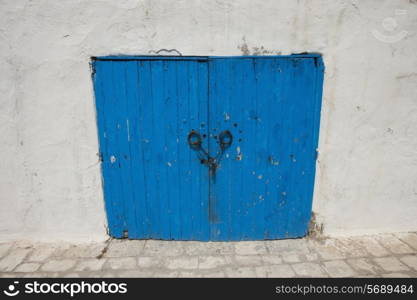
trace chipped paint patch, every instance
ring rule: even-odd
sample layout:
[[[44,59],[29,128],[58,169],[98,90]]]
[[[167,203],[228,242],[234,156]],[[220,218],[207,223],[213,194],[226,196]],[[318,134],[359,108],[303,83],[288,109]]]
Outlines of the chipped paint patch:
[[[237,153],[236,160],[241,161],[243,159],[243,155],[239,146],[238,145],[236,149]]]
[[[130,134],[129,121],[127,118],[126,120],[127,134],[127,138],[130,143]]]
[[[275,166],[278,166],[280,164],[279,160],[275,160],[272,156],[269,156],[268,159],[270,163],[271,164]]]

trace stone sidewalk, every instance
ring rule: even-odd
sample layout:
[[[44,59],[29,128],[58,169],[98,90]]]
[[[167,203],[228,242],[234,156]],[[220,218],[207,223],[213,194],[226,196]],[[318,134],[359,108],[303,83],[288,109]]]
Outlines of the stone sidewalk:
[[[0,277],[417,277],[417,233],[412,233],[391,234],[327,239],[314,239],[310,238],[254,242],[189,242],[146,240],[110,240],[105,243],[84,244],[46,243],[30,243],[21,241],[12,243],[0,243]]]

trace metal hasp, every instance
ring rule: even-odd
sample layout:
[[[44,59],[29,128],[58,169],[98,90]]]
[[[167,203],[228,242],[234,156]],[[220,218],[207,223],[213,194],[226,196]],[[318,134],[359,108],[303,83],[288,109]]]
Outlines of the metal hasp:
[[[220,151],[218,151],[215,157],[210,156],[209,152],[202,148],[202,138],[200,133],[196,131],[191,130],[187,138],[188,143],[191,149],[197,152],[198,157],[200,161],[200,163],[206,165],[209,169],[209,173],[210,177],[214,176],[219,164],[225,150],[230,147],[233,141],[233,136],[229,130],[225,130],[220,133],[218,137],[218,142],[220,147]]]

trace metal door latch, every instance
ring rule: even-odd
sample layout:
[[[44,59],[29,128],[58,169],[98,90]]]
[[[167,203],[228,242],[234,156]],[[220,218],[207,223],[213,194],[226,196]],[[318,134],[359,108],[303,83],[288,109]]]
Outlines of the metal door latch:
[[[192,130],[188,135],[187,141],[191,149],[197,152],[198,157],[201,163],[205,165],[209,168],[211,176],[212,174],[213,176],[217,168],[225,150],[230,147],[233,141],[233,136],[229,130],[225,130],[220,133],[218,137],[218,142],[220,146],[220,150],[215,157],[211,157],[208,152],[202,146],[202,139],[200,133],[196,131]]]

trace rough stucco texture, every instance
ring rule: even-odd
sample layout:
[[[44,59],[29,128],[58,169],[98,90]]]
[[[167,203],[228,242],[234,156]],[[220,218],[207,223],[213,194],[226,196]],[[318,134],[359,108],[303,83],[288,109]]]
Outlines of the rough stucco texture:
[[[416,1],[347,1],[279,1],[275,0],[203,1],[175,1],[171,0],[133,1],[88,0],[70,1],[17,1],[0,1],[0,205],[0,239],[97,240],[106,238],[106,222],[101,183],[94,101],[89,65],[90,56],[114,54],[151,54],[162,48],[176,49],[184,55],[290,54],[307,51],[323,53],[326,68],[318,165],[313,208],[328,235],[417,230],[417,6]]]

